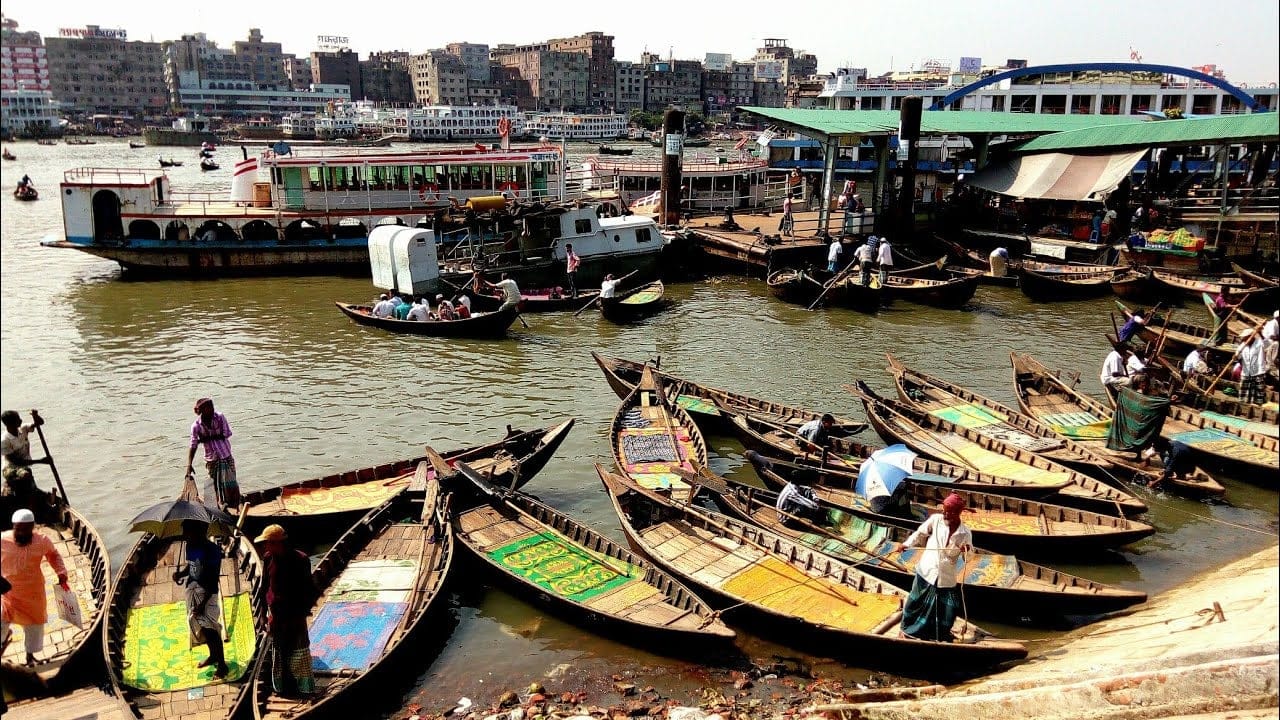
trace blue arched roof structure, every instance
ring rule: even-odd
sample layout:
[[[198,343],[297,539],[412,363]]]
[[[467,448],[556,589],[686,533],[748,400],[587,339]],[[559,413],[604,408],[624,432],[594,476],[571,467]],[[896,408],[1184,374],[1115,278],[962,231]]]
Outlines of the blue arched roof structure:
[[[1253,112],[1269,111],[1259,104],[1257,100],[1243,90],[1222,79],[1192,69],[1166,65],[1116,62],[1099,63],[1073,63],[1038,66],[1013,69],[978,80],[952,92],[930,106],[929,110],[942,110],[957,100],[966,96],[983,87],[1013,78],[1062,72],[1096,71],[1107,72],[1117,71],[1130,72],[1157,72],[1190,78],[1216,86],[1237,98]]]

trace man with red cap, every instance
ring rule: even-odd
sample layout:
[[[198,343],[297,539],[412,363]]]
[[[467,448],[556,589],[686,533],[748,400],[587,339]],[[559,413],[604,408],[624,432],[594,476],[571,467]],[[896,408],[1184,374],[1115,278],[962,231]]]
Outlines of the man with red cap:
[[[972,534],[960,519],[966,504],[962,496],[952,493],[944,499],[941,514],[931,514],[903,544],[903,548],[914,547],[923,549],[922,556],[917,564],[912,588],[903,608],[902,630],[905,635],[916,639],[948,642],[952,639],[951,630],[959,610],[960,597],[957,585],[959,568],[963,554],[972,549]]]

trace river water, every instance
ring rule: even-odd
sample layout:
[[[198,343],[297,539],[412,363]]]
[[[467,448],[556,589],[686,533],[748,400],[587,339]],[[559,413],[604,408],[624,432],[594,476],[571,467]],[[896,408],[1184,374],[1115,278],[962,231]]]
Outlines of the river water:
[[[509,424],[528,429],[571,415],[579,421],[557,456],[526,489],[618,540],[623,538],[591,463],[611,463],[607,427],[618,402],[589,356],[591,349],[638,359],[660,356],[665,369],[720,386],[861,418],[861,405],[839,386],[860,377],[889,394],[884,353],[893,352],[907,364],[1013,405],[1009,351],[1031,352],[1051,367],[1079,370],[1086,390],[1100,396],[1096,370],[1105,354],[1110,299],[1050,305],[1033,304],[1014,289],[983,287],[964,311],[943,311],[902,303],[873,317],[841,310],[811,313],[772,299],[761,281],[726,276],[668,286],[674,307],[642,323],[618,328],[591,314],[530,316],[503,341],[453,341],[397,336],[353,325],[334,308],[333,300],[368,301],[375,289],[362,279],[316,278],[127,282],[114,264],[69,250],[41,248],[38,241],[61,232],[57,187],[64,170],[81,166],[154,168],[158,153],[187,161],[169,172],[176,188],[218,190],[229,180],[227,170],[201,174],[192,148],[129,149],[124,141],[102,140],[91,146],[8,144],[19,159],[3,164],[3,181],[11,188],[27,172],[43,194],[37,203],[19,203],[3,192],[2,380],[4,409],[41,410],[50,447],[71,499],[102,532],[117,568],[132,541],[126,522],[143,507],[174,496],[182,482],[193,399],[210,395],[230,420],[241,486],[250,490],[419,454],[425,443],[440,448],[491,441]],[[707,681],[702,670],[593,637],[477,581],[457,583],[455,621],[436,646],[424,647],[408,682],[388,702],[450,707],[460,695],[490,702],[502,691],[550,676],[558,687],[589,683],[627,668],[669,693],[691,692]],[[1229,504],[1210,505],[1147,495],[1158,534],[1097,564],[1059,566],[1070,572],[1154,594],[1276,541],[1276,493],[1227,479]],[[751,657],[796,656],[822,673],[866,676],[743,634],[741,644]],[[712,435],[713,470],[743,477],[740,443]],[[1032,639],[1053,637],[1053,630],[987,624],[1003,634]],[[228,146],[217,153],[226,164],[237,150]],[[42,487],[53,483],[46,470],[36,469]]]

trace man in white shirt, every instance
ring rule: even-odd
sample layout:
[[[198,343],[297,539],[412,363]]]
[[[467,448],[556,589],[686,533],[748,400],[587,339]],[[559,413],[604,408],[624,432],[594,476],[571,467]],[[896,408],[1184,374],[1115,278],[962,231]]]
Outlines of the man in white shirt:
[[[477,271],[477,278],[486,286],[492,289],[500,290],[503,294],[504,300],[498,312],[501,312],[509,308],[517,307],[522,298],[517,283],[505,273],[501,274],[499,283],[490,283],[482,279]]]
[[[1248,330],[1242,334],[1236,354],[1240,361],[1242,370],[1240,396],[1243,401],[1249,403],[1261,404],[1265,402],[1265,391],[1263,383],[1266,372],[1266,366],[1264,358],[1264,351],[1266,344],[1259,333]]]
[[[902,634],[916,639],[949,642],[952,638],[951,630],[960,608],[961,600],[957,586],[960,562],[964,554],[972,549],[972,533],[960,520],[966,504],[964,498],[952,492],[942,503],[942,514],[931,514],[902,545],[902,549],[924,548],[916,565],[912,589],[903,607]]]
[[[1132,384],[1126,367],[1126,357],[1131,353],[1127,349],[1122,353],[1120,349],[1113,349],[1105,358],[1100,376],[1100,380],[1103,385],[1114,389]]]
[[[882,237],[877,252],[877,262],[879,266],[879,280],[882,288],[886,283],[888,272],[892,269],[893,265],[892,251],[890,243],[887,237]]]
[[[1126,371],[1129,377],[1132,378],[1137,375],[1142,374],[1146,372],[1146,361],[1137,353],[1129,353],[1126,363]]]
[[[1007,264],[1009,260],[1009,253],[1007,249],[1003,247],[996,247],[989,255],[989,262],[991,269],[991,275],[994,277],[1004,277],[1007,273]]]
[[[422,297],[409,311],[406,319],[410,321],[427,321],[430,317],[430,309],[428,301],[426,297]]]
[[[797,430],[797,435],[801,440],[802,449],[809,451],[819,451],[827,446],[831,430],[834,424],[834,418],[831,414],[827,413],[804,424]]]
[[[865,242],[855,250],[855,256],[860,265],[861,273],[861,284],[865,286],[869,285],[870,281],[872,268],[875,258],[874,252],[869,242]]]
[[[1272,318],[1266,322],[1262,330],[1262,336],[1264,340],[1271,341],[1280,340],[1280,309],[1273,312]]]
[[[3,460],[0,475],[3,479],[2,495],[14,500],[17,507],[33,509],[40,509],[47,505],[47,499],[38,497],[43,494],[36,486],[30,465],[37,463],[49,464],[48,457],[33,461],[30,453],[29,434],[44,423],[39,413],[32,409],[33,423],[23,424],[17,411],[7,410],[0,416],[4,429],[0,441],[0,454]]]
[[[607,274],[602,282],[599,298],[604,299],[610,299],[616,297],[616,289],[621,280],[615,279],[612,274]]]
[[[1201,349],[1207,347],[1208,343],[1204,341],[1197,347],[1192,349],[1190,353],[1186,356],[1182,365],[1182,372],[1187,378],[1200,374],[1207,373],[1209,369],[1207,364],[1201,353]]]
[[[379,296],[379,302],[373,308],[371,313],[374,318],[389,318],[394,316],[395,303],[389,299],[389,295],[384,293]]]
[[[837,272],[840,257],[843,251],[843,245],[837,236],[830,244],[827,257],[828,263],[827,272]]]

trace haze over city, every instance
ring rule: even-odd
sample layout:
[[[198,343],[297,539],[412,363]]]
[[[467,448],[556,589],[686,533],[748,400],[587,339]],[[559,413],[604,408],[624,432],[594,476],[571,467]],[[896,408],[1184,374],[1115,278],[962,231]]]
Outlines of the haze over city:
[[[1276,82],[1280,65],[1280,6],[1269,0],[1245,0],[1211,7],[1189,0],[1114,3],[1101,0],[1048,0],[1033,3],[999,0],[977,4],[843,4],[828,0],[810,0],[767,6],[663,2],[613,6],[557,0],[541,3],[533,13],[525,5],[432,5],[406,11],[332,14],[303,11],[289,4],[261,4],[234,0],[202,8],[196,5],[177,14],[161,13],[149,3],[100,4],[74,0],[60,3],[28,4],[6,13],[24,29],[55,37],[61,29],[95,25],[126,30],[130,40],[164,40],[202,31],[225,48],[258,26],[267,40],[282,43],[286,52],[305,53],[315,48],[320,35],[341,36],[360,54],[383,50],[421,51],[458,41],[523,44],[595,30],[614,35],[617,59],[636,60],[644,50],[681,59],[700,59],[708,52],[731,53],[735,59],[748,59],[765,38],[786,38],[791,47],[818,55],[820,73],[846,66],[865,67],[873,73],[917,67],[934,58],[954,65],[961,56],[980,57],[986,65],[1002,64],[1007,58],[1025,58],[1033,64],[1079,61],[1131,61],[1185,66],[1216,64],[1232,82],[1254,85]]]

